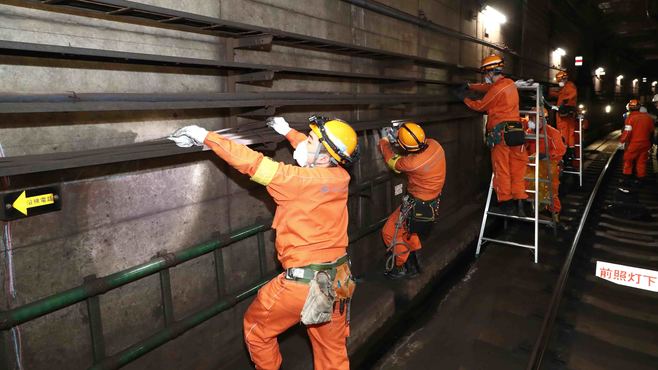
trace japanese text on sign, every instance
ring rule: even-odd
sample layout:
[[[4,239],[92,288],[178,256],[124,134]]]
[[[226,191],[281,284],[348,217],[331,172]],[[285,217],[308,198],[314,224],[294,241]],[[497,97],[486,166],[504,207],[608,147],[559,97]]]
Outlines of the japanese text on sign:
[[[596,270],[596,276],[614,283],[626,286],[658,292],[658,271],[651,270],[628,266],[605,262],[597,261]]]

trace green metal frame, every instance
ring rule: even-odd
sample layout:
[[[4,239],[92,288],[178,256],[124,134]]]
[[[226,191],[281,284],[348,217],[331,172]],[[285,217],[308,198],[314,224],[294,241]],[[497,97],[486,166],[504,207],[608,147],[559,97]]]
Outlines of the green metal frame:
[[[13,327],[86,300],[92,346],[93,364],[89,369],[117,369],[124,366],[218,314],[227,310],[256,293],[258,289],[279,273],[267,273],[264,233],[270,230],[269,221],[238,230],[215,240],[173,253],[160,253],[151,261],[103,277],[87,276],[81,285],[73,288],[9,310],[0,312],[0,334],[6,335]],[[99,298],[102,294],[157,273],[159,274],[162,303],[165,327],[149,337],[134,344],[113,355],[106,355]],[[169,269],[212,252],[215,260],[218,301],[211,305],[179,320],[175,320],[173,312],[173,301]],[[229,296],[226,291],[222,249],[236,242],[253,236],[257,237],[259,265],[259,280],[245,290]],[[362,192],[373,193],[376,185],[388,183],[386,196],[390,197],[390,187],[392,175],[388,173],[350,187],[350,196],[357,196],[361,208]],[[351,233],[350,244],[378,230],[386,222],[385,218],[363,226],[363,220],[359,220],[359,229]],[[387,199],[387,211],[391,210],[391,200]]]

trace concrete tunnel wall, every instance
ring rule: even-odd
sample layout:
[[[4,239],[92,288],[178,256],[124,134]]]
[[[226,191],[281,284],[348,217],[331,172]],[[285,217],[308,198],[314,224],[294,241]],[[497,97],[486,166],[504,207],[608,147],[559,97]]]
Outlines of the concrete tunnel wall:
[[[8,297],[6,288],[0,294],[0,309],[7,310],[79,285],[87,275],[103,276],[148,261],[162,251],[174,252],[272,217],[274,205],[264,190],[214,157],[210,152],[13,177],[8,190],[55,183],[62,185],[63,210],[10,223],[17,298]],[[230,39],[6,5],[0,5],[0,39],[6,40],[198,58],[286,65],[344,71],[377,73],[460,80],[444,70],[406,66],[389,69],[373,60],[274,45],[270,52],[232,50]],[[335,0],[240,0],[194,1],[151,0],[144,3],[365,46],[475,67],[490,48],[454,39]],[[271,88],[234,84],[227,78],[205,70],[183,73],[175,68],[63,61],[1,56],[1,93],[128,92],[136,93],[262,91],[311,91],[377,93],[385,91],[375,83],[336,82],[309,78],[275,80]],[[195,123],[213,130],[250,122],[224,109],[6,115],[0,119],[0,142],[6,156],[66,152],[128,144],[162,137],[179,127]],[[83,302],[20,325],[23,368],[28,369],[83,369],[93,363],[86,306]],[[242,316],[249,300],[217,316],[126,367],[133,369],[215,369],[242,351]],[[482,195],[490,174],[487,151],[482,142],[482,118],[475,118],[427,125],[428,136],[438,139],[446,150],[448,175],[442,203],[442,217],[449,217],[465,202]],[[164,327],[157,274],[100,296],[106,352],[112,354]],[[215,266],[211,254],[171,269],[175,317],[180,318],[216,300]],[[388,5],[414,15],[422,10],[434,23],[483,38],[483,23],[468,16],[474,5],[458,0],[387,0]],[[252,283],[258,266],[255,237],[226,247],[224,254],[227,292],[236,291]],[[312,112],[286,107],[276,112],[294,122],[303,122],[309,114],[317,112],[350,120],[361,120],[398,112],[402,116],[426,111],[427,107],[419,104],[406,111],[364,107],[320,107]],[[381,184],[359,202],[354,196],[350,201],[351,231],[387,216],[387,184]],[[387,173],[371,132],[360,134],[363,156],[353,172],[353,184]],[[383,252],[378,232],[351,246],[355,275],[382,268],[374,263]],[[273,246],[273,232],[267,232],[266,240],[268,270],[275,271],[278,267]],[[3,332],[4,358],[14,367],[10,333]],[[282,143],[272,155],[279,160],[291,162],[291,151]],[[422,87],[400,92],[430,91],[447,96],[446,88]],[[490,42],[505,41],[496,29],[488,29]],[[462,111],[463,107],[452,105],[441,108],[447,113]],[[546,70],[535,69],[533,76],[545,79]],[[398,176],[392,185],[404,182]],[[5,266],[7,253],[1,255]]]

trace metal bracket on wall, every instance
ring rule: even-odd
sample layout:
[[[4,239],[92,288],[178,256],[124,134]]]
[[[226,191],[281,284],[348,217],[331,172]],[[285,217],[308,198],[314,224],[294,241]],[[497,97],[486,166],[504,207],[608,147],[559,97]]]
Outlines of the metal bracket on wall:
[[[271,86],[275,75],[274,71],[269,70],[265,71],[261,71],[248,73],[238,74],[234,76],[236,83],[249,84],[272,87]]]
[[[243,37],[238,39],[238,44],[234,49],[243,49],[265,51],[270,51],[272,47],[273,35],[269,34],[260,34],[256,35]]]

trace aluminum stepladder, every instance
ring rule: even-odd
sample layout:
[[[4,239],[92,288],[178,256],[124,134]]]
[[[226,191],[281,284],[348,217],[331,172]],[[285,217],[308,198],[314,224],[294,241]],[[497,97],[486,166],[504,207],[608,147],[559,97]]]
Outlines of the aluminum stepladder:
[[[557,222],[556,216],[554,214],[551,220],[540,219],[539,216],[540,205],[547,204],[539,199],[540,182],[548,182],[549,201],[553,203],[552,174],[550,168],[550,157],[548,153],[549,144],[547,135],[537,133],[540,120],[544,120],[542,90],[540,85],[536,83],[530,86],[517,86],[518,90],[532,92],[536,93],[535,110],[522,110],[519,114],[535,114],[536,130],[534,135],[526,135],[526,139],[531,139],[535,140],[535,155],[534,162],[527,165],[534,168],[534,178],[529,180],[534,180],[534,190],[526,190],[526,192],[534,195],[534,217],[525,217],[494,212],[490,211],[491,199],[492,198],[494,173],[492,175],[489,187],[488,194],[484,212],[476,250],[476,257],[479,256],[481,249],[485,242],[490,242],[503,244],[525,248],[533,250],[534,254],[534,262],[538,264],[539,248],[539,224],[545,224],[551,226],[556,232]],[[484,235],[488,215],[526,222],[530,222],[534,224],[534,244],[526,244],[486,237]],[[543,179],[539,178],[540,154],[540,138],[544,140],[544,146],[546,153],[542,161],[546,161],[548,179]]]
[[[577,170],[563,171],[563,173],[575,175],[579,176],[579,186],[582,187],[583,175],[583,140],[582,136],[583,132],[583,128],[582,123],[584,118],[582,114],[578,114],[578,122],[579,126],[577,131],[573,131],[578,134],[578,143],[574,145],[577,149],[578,156],[572,160],[579,162]]]

